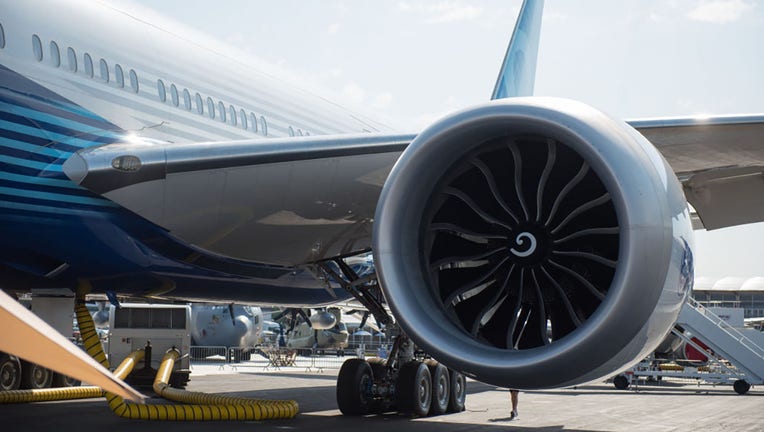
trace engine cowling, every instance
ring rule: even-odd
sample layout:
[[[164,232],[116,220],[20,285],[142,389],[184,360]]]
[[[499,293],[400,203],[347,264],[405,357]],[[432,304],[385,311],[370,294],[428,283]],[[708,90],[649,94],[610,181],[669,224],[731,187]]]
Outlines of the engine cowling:
[[[418,135],[399,159],[383,187],[375,217],[373,246],[375,262],[386,298],[398,322],[413,341],[441,362],[482,382],[523,389],[564,387],[609,377],[647,356],[668,333],[693,285],[692,232],[688,207],[678,180],[660,154],[645,138],[623,121],[615,120],[581,102],[552,98],[516,98],[489,103],[445,117]]]

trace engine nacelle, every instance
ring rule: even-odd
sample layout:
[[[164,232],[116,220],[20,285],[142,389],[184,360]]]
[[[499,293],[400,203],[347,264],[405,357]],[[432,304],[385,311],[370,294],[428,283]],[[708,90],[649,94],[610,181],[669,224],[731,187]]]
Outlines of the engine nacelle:
[[[446,365],[482,382],[523,389],[565,387],[608,377],[645,358],[668,333],[693,285],[692,231],[688,207],[677,177],[656,149],[632,127],[577,101],[551,98],[518,98],[492,102],[445,117],[420,133],[401,156],[384,185],[374,220],[374,258],[385,295],[398,322],[415,343]]]

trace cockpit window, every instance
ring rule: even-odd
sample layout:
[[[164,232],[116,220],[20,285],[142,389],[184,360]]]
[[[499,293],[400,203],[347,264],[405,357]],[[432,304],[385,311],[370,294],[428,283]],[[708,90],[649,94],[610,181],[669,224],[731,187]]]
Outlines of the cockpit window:
[[[0,49],[6,48],[5,47],[5,37],[4,30],[2,24],[0,24]]]

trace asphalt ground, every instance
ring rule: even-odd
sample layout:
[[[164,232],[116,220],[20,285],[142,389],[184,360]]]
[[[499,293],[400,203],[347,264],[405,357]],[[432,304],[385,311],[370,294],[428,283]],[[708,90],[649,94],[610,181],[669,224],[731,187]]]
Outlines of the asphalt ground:
[[[683,383],[665,380],[658,385],[644,385],[626,390],[616,390],[609,382],[568,389],[520,392],[519,418],[510,421],[509,391],[469,380],[465,412],[417,419],[395,414],[345,417],[337,409],[335,394],[336,368],[295,367],[265,370],[262,364],[244,364],[237,365],[212,365],[194,366],[188,390],[265,399],[295,399],[300,405],[300,414],[291,420],[182,422],[143,421],[122,419],[113,414],[103,398],[23,404],[0,405],[0,431],[166,432],[181,431],[327,431],[335,432],[416,431],[454,432],[461,431],[764,431],[764,393],[754,386],[747,395],[737,395],[728,384],[715,386],[693,382]]]

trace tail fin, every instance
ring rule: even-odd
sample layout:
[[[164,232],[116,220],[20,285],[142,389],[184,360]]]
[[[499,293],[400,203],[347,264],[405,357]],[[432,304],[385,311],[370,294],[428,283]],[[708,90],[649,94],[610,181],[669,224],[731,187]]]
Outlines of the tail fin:
[[[543,4],[543,0],[524,0],[494,89],[491,100],[519,96],[529,96],[533,94],[537,57],[538,52]]]

